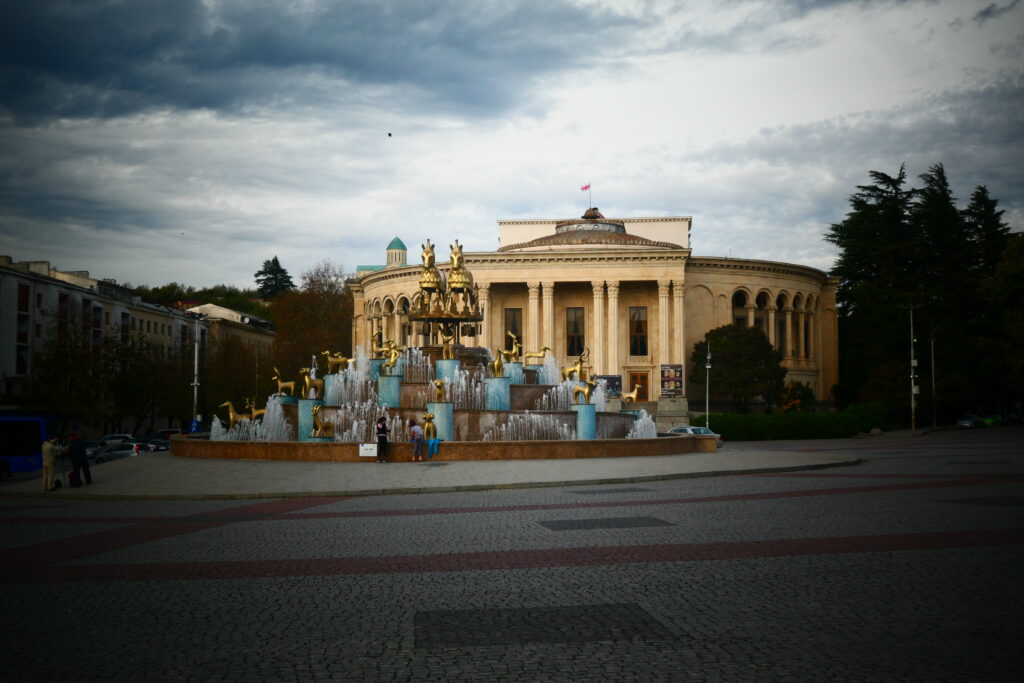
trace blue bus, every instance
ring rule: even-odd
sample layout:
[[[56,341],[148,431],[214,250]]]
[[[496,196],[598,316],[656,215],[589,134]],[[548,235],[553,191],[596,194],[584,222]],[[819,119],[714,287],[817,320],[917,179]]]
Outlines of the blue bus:
[[[13,473],[41,470],[42,461],[41,448],[44,441],[57,433],[58,422],[55,417],[37,414],[0,414],[0,479],[5,479]]]

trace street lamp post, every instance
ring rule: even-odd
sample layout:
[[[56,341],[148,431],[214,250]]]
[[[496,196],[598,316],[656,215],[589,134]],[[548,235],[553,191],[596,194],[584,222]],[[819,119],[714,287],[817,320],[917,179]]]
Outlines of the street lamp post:
[[[913,314],[913,306],[909,308],[910,325],[910,386],[911,418],[912,436],[916,436],[916,396],[919,391],[919,387],[916,383],[916,376],[917,360],[915,357],[914,345],[916,340],[914,337]]]
[[[201,314],[195,314],[194,321],[194,373],[192,385],[193,389],[193,423],[197,425],[200,423],[200,417],[197,413],[198,407],[199,370],[199,322],[204,316]]]
[[[706,361],[706,381],[705,386],[706,386],[705,409],[705,427],[710,430],[709,417],[709,395],[711,360],[711,342],[709,337],[708,343]]]
[[[935,333],[938,328],[933,328],[930,337],[931,383],[933,422],[933,429],[937,429],[936,389],[935,382]]]

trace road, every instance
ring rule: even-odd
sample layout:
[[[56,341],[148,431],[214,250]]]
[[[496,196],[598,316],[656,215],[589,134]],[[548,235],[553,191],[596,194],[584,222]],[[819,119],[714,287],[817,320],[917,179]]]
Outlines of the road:
[[[543,681],[1016,681],[1024,668],[1021,571],[1024,566],[1024,427],[1010,427],[918,437],[727,445],[859,455],[865,463],[838,469],[618,485],[347,498],[294,498],[253,501],[91,501],[0,497],[4,681],[391,681],[520,680]]]

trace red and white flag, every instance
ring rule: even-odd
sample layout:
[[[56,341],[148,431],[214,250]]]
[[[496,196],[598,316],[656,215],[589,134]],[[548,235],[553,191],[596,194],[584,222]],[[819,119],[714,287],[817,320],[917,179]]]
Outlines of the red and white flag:
[[[581,192],[582,191],[586,191],[590,190],[591,186],[590,184],[587,184],[580,187]]]

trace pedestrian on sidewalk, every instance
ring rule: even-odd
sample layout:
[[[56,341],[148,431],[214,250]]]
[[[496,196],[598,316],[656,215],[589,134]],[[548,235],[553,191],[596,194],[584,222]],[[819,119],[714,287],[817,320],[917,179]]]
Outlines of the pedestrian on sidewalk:
[[[410,440],[413,445],[412,449],[413,453],[413,461],[423,461],[423,455],[424,437],[423,428],[416,423],[415,419],[410,419],[408,424],[410,431]]]
[[[87,485],[92,483],[91,475],[85,443],[76,432],[72,432],[70,436],[70,443],[68,449],[71,458],[73,471],[76,477],[79,481],[83,481],[82,477],[84,476],[84,481]]]
[[[388,435],[389,431],[386,415],[378,418],[376,425],[377,449],[377,462],[387,462],[388,440]]]
[[[54,471],[56,458],[61,456],[65,449],[60,445],[58,437],[54,436],[46,440],[42,445],[42,483],[44,492],[50,492],[54,490]]]

